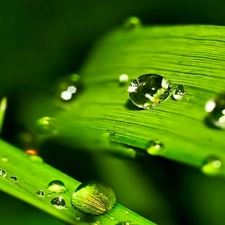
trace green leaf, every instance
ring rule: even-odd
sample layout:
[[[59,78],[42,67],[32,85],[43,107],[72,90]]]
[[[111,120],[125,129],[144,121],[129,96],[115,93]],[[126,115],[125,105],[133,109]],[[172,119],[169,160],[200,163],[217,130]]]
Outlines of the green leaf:
[[[138,224],[154,224],[126,208],[118,204],[109,212],[100,216],[88,216],[74,209],[71,205],[71,197],[73,192],[80,183],[74,179],[44,163],[38,156],[30,156],[5,142],[0,139],[0,146],[1,150],[0,157],[0,168],[6,171],[7,175],[6,177],[0,176],[0,190],[10,194],[62,220],[69,224],[90,224],[99,221],[100,224],[110,224],[114,225],[122,221],[132,221]],[[63,181],[67,189],[65,193],[57,194],[52,194],[52,196],[48,196],[47,186],[49,182],[55,179]],[[63,211],[55,208],[50,203],[51,199],[57,196],[61,196],[65,199],[67,206]],[[42,190],[46,193],[44,198],[39,198],[35,195],[38,190]],[[16,176],[19,182],[15,183],[9,179],[12,176]]]
[[[150,140],[160,140],[164,146],[164,151],[160,156],[198,167],[202,167],[207,157],[214,156],[225,162],[224,141],[224,131],[207,126],[205,122],[206,115],[205,104],[210,98],[224,91],[225,65],[225,27],[192,25],[190,26],[162,26],[138,28],[130,31],[119,29],[110,33],[98,43],[81,71],[85,89],[74,105],[71,111],[64,114],[70,125],[67,129],[68,123],[64,125],[65,133],[71,131],[72,127],[93,130],[103,133],[108,129],[114,131],[115,135],[110,137],[112,141],[117,142],[146,151]],[[118,79],[121,74],[128,74],[131,81],[143,74],[154,73],[167,77],[173,84],[182,84],[186,86],[186,94],[181,101],[176,101],[171,98],[160,104],[151,110],[140,110],[130,105],[127,86],[121,86]],[[215,173],[225,175],[225,166]],[[90,139],[87,134],[86,139]],[[77,133],[75,129],[75,137]]]

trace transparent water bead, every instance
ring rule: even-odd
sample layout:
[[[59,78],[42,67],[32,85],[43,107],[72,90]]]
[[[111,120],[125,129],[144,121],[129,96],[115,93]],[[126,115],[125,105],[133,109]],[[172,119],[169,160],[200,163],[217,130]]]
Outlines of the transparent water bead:
[[[115,225],[136,225],[138,224],[128,221],[123,221],[125,222],[121,222]]]
[[[142,23],[140,19],[137,17],[129,17],[124,21],[123,28],[127,30],[131,30],[142,27]]]
[[[75,209],[76,209],[84,213],[92,215],[100,215],[111,210],[114,206],[116,202],[116,197],[112,189],[102,184],[95,181],[90,181],[92,182],[87,182],[80,185],[77,188],[72,195],[71,203]]]
[[[174,90],[173,93],[173,98],[176,100],[182,100],[182,99],[186,92],[184,85],[177,85]]]
[[[120,84],[126,84],[129,80],[129,78],[127,74],[123,74],[119,76],[119,80]]]
[[[4,162],[8,162],[8,158],[5,156],[1,158],[1,161]]]
[[[216,98],[212,99],[209,100],[206,104],[205,109],[207,113],[208,111],[208,116],[207,118],[209,123],[215,127],[222,129],[225,129],[225,93],[221,93],[223,94],[219,94]]]
[[[42,190],[40,190],[36,192],[36,194],[38,197],[43,198],[45,196],[45,192]]]
[[[53,135],[57,134],[56,124],[56,120],[55,118],[47,117],[43,117],[39,119],[38,119],[36,123],[36,128],[38,133],[40,134]]]
[[[4,179],[7,175],[7,172],[5,170],[1,169],[0,170],[0,177],[1,175]]]
[[[56,193],[64,193],[66,190],[65,185],[62,181],[58,180],[54,180],[52,181],[51,181],[48,185],[47,189],[51,192]]]
[[[204,163],[201,169],[204,174],[209,175],[217,175],[220,171],[223,165],[221,161],[218,157],[212,156],[211,156],[207,158]]]
[[[30,158],[31,161],[38,163],[43,163],[44,162],[42,158],[40,156],[36,155],[31,155]]]
[[[153,74],[146,74],[139,77],[131,83],[131,84],[128,89],[128,91],[130,98],[134,105],[135,105],[140,108],[146,109],[150,109],[155,106],[164,101],[169,97],[171,87],[169,81],[165,78],[159,75]]]
[[[9,179],[16,184],[18,182],[18,178],[14,176],[10,176],[10,178]]]
[[[66,206],[66,202],[63,197],[59,196],[60,197],[56,197],[52,199],[50,203],[55,207],[59,209],[64,209]]]
[[[147,153],[151,155],[159,155],[163,153],[163,144],[159,141],[155,140],[151,140],[150,142],[149,140],[149,145],[147,149]]]

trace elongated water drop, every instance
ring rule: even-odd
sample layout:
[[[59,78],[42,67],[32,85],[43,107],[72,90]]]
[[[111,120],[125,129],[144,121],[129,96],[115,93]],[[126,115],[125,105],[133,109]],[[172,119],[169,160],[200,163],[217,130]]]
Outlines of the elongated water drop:
[[[149,140],[149,145],[147,149],[147,153],[151,155],[159,155],[163,153],[163,144],[159,141],[155,140],[151,140],[150,142]]]
[[[10,178],[9,178],[12,182],[16,184],[18,182],[18,178],[14,176],[10,176]]]
[[[173,98],[176,100],[182,100],[182,99],[186,92],[184,85],[177,85],[174,90],[173,93]]]
[[[153,74],[147,74],[139,77],[131,83],[131,84],[128,89],[128,92],[131,100],[137,107],[145,109],[150,109],[155,106],[164,101],[169,97],[170,93],[170,89],[171,89],[169,81],[165,78],[159,75]]]
[[[100,215],[111,210],[114,206],[116,202],[116,197],[112,189],[100,183],[93,181],[85,183],[84,183],[78,186],[72,195],[72,198],[71,203],[75,209],[76,209],[84,213],[92,215]]]
[[[141,20],[137,17],[129,17],[124,21],[123,28],[127,30],[132,30],[138,28],[139,28],[143,25],[142,24]]]
[[[54,180],[52,181],[48,184],[48,185],[47,189],[51,192],[58,193],[64,193],[66,190],[65,186],[63,182],[59,180]]]
[[[212,99],[210,99],[207,103],[205,107],[206,112],[208,112],[208,116],[207,119],[210,124],[217,128],[224,129],[225,129],[225,93],[221,93],[223,94],[219,94],[216,98]]]
[[[5,170],[1,169],[0,170],[0,177],[1,175],[4,179],[7,175],[7,172]]]
[[[217,175],[220,171],[223,165],[221,161],[218,157],[212,156],[211,156],[207,158],[204,163],[201,169],[203,173],[205,173],[207,175]]]
[[[125,222],[121,222],[115,225],[137,225],[137,223],[135,223],[128,221],[123,221]]]
[[[66,205],[66,202],[63,197],[59,196],[60,197],[56,197],[52,199],[50,203],[55,207],[58,209],[64,209]]]
[[[39,198],[43,198],[45,195],[44,191],[42,190],[40,190],[36,192],[36,194]]]

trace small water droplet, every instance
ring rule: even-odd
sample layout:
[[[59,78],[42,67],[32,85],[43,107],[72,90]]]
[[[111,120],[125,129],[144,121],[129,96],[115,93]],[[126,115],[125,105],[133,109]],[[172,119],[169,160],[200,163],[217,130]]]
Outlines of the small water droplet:
[[[127,74],[123,74],[119,76],[119,80],[120,84],[126,84],[129,80],[129,78]]]
[[[32,149],[29,149],[25,150],[25,153],[29,155],[37,155],[38,153],[36,150]]]
[[[8,162],[8,158],[4,156],[4,157],[1,158],[1,161],[4,162]]]
[[[129,30],[135,29],[141,27],[142,25],[142,23],[140,19],[136,17],[128,17],[124,22],[123,27],[124,29]]]
[[[0,176],[4,177],[4,179],[7,175],[6,171],[2,169],[0,169]]]
[[[147,153],[151,155],[158,155],[162,154],[163,150],[163,145],[160,141],[152,140],[150,142],[149,140],[149,145],[147,149]]]
[[[43,163],[43,160],[40,156],[36,155],[31,155],[30,158],[33,162],[39,163]]]
[[[52,181],[48,184],[48,185],[47,189],[51,192],[56,193],[64,193],[66,190],[65,186],[63,182],[59,180],[54,180]]]
[[[129,214],[129,212],[127,211],[123,212],[126,214]]]
[[[48,193],[47,196],[50,197],[53,195],[50,193]]]
[[[128,94],[129,92],[130,99],[133,103],[135,105],[140,108],[146,109],[150,109],[155,106],[164,101],[169,97],[170,93],[170,89],[171,89],[169,81],[165,78],[159,75],[153,74],[146,74],[139,77],[131,83],[131,84],[128,89]]]
[[[9,179],[16,184],[18,182],[18,178],[14,176],[10,176],[10,178]]]
[[[45,117],[38,119],[36,125],[37,131],[39,134],[52,135],[56,135],[58,133],[56,127],[56,119],[54,118],[48,117]]]
[[[177,85],[174,90],[173,93],[173,98],[176,100],[182,100],[182,99],[186,92],[184,85]]]
[[[92,215],[100,215],[111,210],[114,206],[116,202],[116,198],[114,193],[112,189],[102,184],[95,181],[90,181],[92,182],[87,182],[82,184],[78,186],[72,195],[72,198],[71,203],[75,209],[76,209],[84,213]]]
[[[218,157],[212,156],[209,157],[205,160],[203,165],[201,169],[204,174],[209,175],[217,175],[220,171],[222,167],[223,166],[221,161]]]
[[[115,218],[114,217],[110,217],[110,220],[114,220]]]
[[[79,222],[80,218],[79,216],[75,216],[76,220],[78,220]]]
[[[64,209],[66,205],[66,203],[63,197],[59,196],[61,197],[56,197],[52,199],[50,203],[55,207],[59,209]]]
[[[45,194],[43,190],[40,190],[36,192],[36,195],[41,198],[43,198]]]
[[[125,222],[121,222],[115,225],[136,225],[138,224],[128,221],[123,221]]]
[[[215,99],[210,99],[206,104],[205,109],[207,113],[208,111],[207,122],[209,122],[211,126],[212,125],[217,128],[224,129],[225,129],[225,93],[221,93],[223,94],[219,94]]]

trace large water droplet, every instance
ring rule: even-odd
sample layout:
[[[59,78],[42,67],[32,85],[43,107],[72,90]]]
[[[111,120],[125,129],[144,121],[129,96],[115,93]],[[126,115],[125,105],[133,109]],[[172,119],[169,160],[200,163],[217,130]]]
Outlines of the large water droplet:
[[[176,100],[182,100],[183,96],[184,96],[186,91],[185,92],[185,88],[184,85],[177,85],[174,90],[173,93],[173,98]]]
[[[66,189],[64,183],[62,181],[58,180],[54,180],[52,181],[48,184],[48,188],[47,188],[50,192],[59,193],[64,193]]]
[[[84,213],[92,215],[100,215],[111,210],[114,206],[116,202],[116,198],[114,193],[112,189],[100,183],[93,181],[85,183],[84,183],[78,186],[77,188],[72,195],[72,199],[71,202],[74,208]]]
[[[150,109],[153,107],[166,100],[170,94],[170,90],[171,88],[168,80],[165,78],[159,75],[153,74],[147,74],[139,77],[131,83],[131,84],[128,89],[128,92],[131,100],[137,107],[146,109]]]
[[[163,145],[160,141],[152,140],[150,142],[149,140],[149,145],[147,149],[147,153],[151,155],[159,155],[163,153]]]
[[[59,196],[60,197],[56,197],[52,199],[50,203],[55,207],[59,209],[64,209],[66,205],[66,202],[63,197]]]
[[[53,135],[57,134],[56,124],[56,120],[55,118],[47,117],[43,117],[39,119],[38,119],[36,124],[37,132],[40,134]]]
[[[12,182],[16,184],[18,182],[18,178],[14,176],[10,176],[10,178],[9,178]]]
[[[119,76],[119,80],[120,84],[126,84],[129,80],[129,78],[127,74],[123,74]]]
[[[121,222],[115,225],[136,225],[138,224],[128,221],[123,221],[125,222]]]
[[[142,23],[140,19],[136,17],[128,17],[124,22],[123,27],[124,29],[129,30],[135,29],[141,27],[142,25]]]
[[[1,169],[0,170],[0,176],[4,177],[4,179],[7,175],[7,172],[5,170]]]
[[[207,103],[205,107],[205,109],[208,113],[208,115],[207,119],[209,123],[215,127],[222,129],[225,129],[225,93],[221,93],[223,94],[219,94],[215,99],[210,99]]]
[[[220,159],[214,156],[211,156],[207,158],[204,163],[201,169],[203,173],[205,173],[207,175],[217,175],[220,171],[223,165],[222,164],[222,163]]]
[[[44,191],[40,190],[36,192],[36,194],[39,198],[43,198],[45,195]]]

